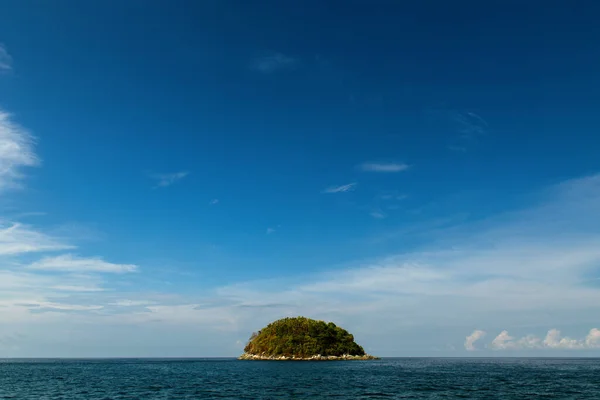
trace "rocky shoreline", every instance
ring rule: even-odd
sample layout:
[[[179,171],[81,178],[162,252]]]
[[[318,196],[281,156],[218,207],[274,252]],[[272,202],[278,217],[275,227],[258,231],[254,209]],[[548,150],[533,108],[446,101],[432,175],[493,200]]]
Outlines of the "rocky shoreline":
[[[262,354],[254,354],[244,353],[237,359],[242,360],[252,360],[275,361],[344,361],[349,360],[377,360],[381,358],[370,355],[353,355],[331,356],[326,356],[316,355],[309,357],[295,357],[277,356]]]

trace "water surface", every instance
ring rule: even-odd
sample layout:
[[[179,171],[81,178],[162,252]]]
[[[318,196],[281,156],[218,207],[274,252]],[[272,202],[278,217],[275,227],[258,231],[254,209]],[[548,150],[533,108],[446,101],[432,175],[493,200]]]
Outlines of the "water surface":
[[[162,360],[140,359],[100,360],[0,360],[0,399],[198,399],[313,399],[324,398],[347,399],[508,399],[542,398],[547,399],[600,399],[600,359],[471,359],[399,358],[373,361],[305,362],[241,361],[230,359],[204,359]]]

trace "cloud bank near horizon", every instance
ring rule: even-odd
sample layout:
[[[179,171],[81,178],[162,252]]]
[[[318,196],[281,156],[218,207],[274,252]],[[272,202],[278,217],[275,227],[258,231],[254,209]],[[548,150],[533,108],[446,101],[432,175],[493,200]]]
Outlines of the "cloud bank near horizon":
[[[585,338],[581,339],[574,339],[567,337],[563,337],[558,329],[552,329],[549,330],[544,338],[531,334],[518,338],[511,336],[506,329],[499,334],[485,347],[494,350],[540,350],[544,349],[555,350],[579,350],[600,349],[600,329],[596,328],[591,329]],[[464,346],[467,351],[472,351],[481,350],[474,345],[487,334],[486,332],[479,330],[475,330],[472,334],[466,337]]]

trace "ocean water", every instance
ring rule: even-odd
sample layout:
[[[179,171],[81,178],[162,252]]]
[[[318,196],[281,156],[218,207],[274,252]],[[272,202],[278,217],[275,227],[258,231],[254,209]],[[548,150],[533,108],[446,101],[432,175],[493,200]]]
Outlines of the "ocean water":
[[[231,359],[207,359],[161,360],[139,359],[102,360],[0,360],[0,399],[23,399],[263,399],[503,399],[600,399],[600,359],[412,359],[385,359],[374,361],[304,362],[242,361]]]

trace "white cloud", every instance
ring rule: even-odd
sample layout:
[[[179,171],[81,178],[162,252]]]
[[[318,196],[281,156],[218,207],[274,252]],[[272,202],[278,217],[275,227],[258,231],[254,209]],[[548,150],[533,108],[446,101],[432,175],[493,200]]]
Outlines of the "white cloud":
[[[517,345],[518,348],[531,349],[537,349],[542,347],[542,340],[534,335],[530,334],[518,340]]]
[[[552,329],[548,331],[545,339],[543,341],[543,345],[546,347],[556,349],[579,349],[584,347],[584,343],[577,340],[566,337],[561,338],[561,334],[559,330],[555,329]]]
[[[275,53],[273,54],[256,58],[251,64],[251,68],[256,71],[260,72],[264,74],[270,74],[276,72],[280,70],[289,69],[296,67],[298,63],[298,60],[292,57],[285,55],[281,53]]]
[[[476,350],[475,343],[486,335],[486,332],[485,332],[481,330],[474,330],[471,335],[467,336],[465,339],[464,345],[465,349],[469,351],[473,351]]]
[[[266,233],[268,235],[273,233],[277,230],[274,228],[269,228],[271,227],[267,228]]]
[[[12,121],[10,114],[0,110],[0,192],[10,188],[19,187],[19,182],[23,179],[22,168],[36,166],[39,162],[33,150],[33,138],[27,131]]]
[[[594,327],[584,339],[574,339],[567,337],[561,337],[560,331],[556,329],[550,329],[543,340],[535,335],[530,334],[517,340],[513,337],[509,335],[508,331],[504,330],[492,341],[491,348],[495,350],[532,350],[536,349],[563,350],[579,350],[600,348],[600,330]]]
[[[591,329],[585,340],[585,345],[589,348],[600,348],[600,329],[594,328],[592,329]]]
[[[135,265],[127,264],[115,264],[104,261],[98,257],[81,258],[71,254],[66,254],[54,257],[46,257],[29,265],[27,268],[33,270],[38,270],[72,272],[85,272],[114,273],[121,273],[134,272],[139,268]]]
[[[12,58],[6,49],[5,45],[0,44],[0,72],[5,71],[10,71],[12,68]]]
[[[190,173],[186,171],[180,171],[182,172],[171,173],[157,174],[153,174],[149,177],[157,181],[157,187],[167,187],[184,178]]]
[[[40,232],[27,225],[16,223],[8,224],[0,222],[0,256],[5,255],[16,255],[26,253],[55,251],[69,249],[73,248],[74,246],[64,243],[57,239]]]
[[[368,172],[401,172],[406,170],[410,168],[410,166],[406,164],[402,163],[380,163],[368,162],[360,165],[360,170]]]
[[[219,199],[214,199],[212,200],[211,200],[209,204],[212,205],[217,205],[219,203]]]
[[[514,343],[513,341],[514,337],[510,336],[508,333],[508,331],[504,330],[492,341],[491,346],[494,349],[505,349],[513,347]]]
[[[333,186],[325,189],[323,193],[340,193],[347,192],[351,191],[355,189],[357,185],[357,183],[352,183],[348,184],[339,186]]]

